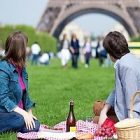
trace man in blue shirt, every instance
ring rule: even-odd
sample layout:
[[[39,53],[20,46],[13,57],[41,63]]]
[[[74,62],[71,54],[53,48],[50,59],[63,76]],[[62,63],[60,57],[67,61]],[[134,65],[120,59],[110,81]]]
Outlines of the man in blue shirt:
[[[130,117],[130,100],[133,95],[136,91],[140,90],[140,60],[137,58],[132,54],[130,52],[128,48],[128,44],[124,36],[120,33],[116,31],[112,32],[110,32],[105,38],[103,42],[103,45],[107,52],[108,52],[110,57],[113,62],[115,62],[114,66],[115,70],[115,87],[111,94],[109,96],[106,101],[106,103],[102,110],[100,114],[99,123],[100,125],[103,124],[103,123],[107,117],[107,113],[111,107],[113,107],[115,112],[118,119],[118,120],[122,120],[126,118]],[[137,96],[135,100],[134,106],[134,110],[133,110],[135,118],[140,118],[140,96]]]

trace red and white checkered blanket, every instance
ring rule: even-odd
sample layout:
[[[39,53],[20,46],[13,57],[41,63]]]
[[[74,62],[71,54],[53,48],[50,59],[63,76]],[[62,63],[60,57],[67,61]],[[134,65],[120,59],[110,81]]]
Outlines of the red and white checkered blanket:
[[[94,122],[87,122],[80,120],[79,121],[78,120],[76,124],[77,130],[78,132],[83,133],[90,133],[94,134],[97,129],[98,129],[98,125],[93,123]],[[49,128],[45,125],[41,125],[40,128],[39,132],[35,132],[23,133],[17,133],[17,138],[20,140],[35,140],[39,139],[38,137],[38,133],[40,132],[49,131],[45,128]],[[58,129],[60,130],[61,128],[62,132],[65,132],[66,127],[64,126],[66,126],[66,122],[64,121],[62,122],[61,122],[53,127],[54,129]],[[43,139],[50,140],[63,140],[65,139],[46,137]],[[103,140],[103,138],[101,137],[95,137],[94,140]]]

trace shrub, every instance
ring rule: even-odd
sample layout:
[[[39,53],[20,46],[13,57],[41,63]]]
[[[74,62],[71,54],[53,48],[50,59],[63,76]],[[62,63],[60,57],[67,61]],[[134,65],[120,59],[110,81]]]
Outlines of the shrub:
[[[40,32],[36,31],[36,29],[30,26],[22,25],[13,26],[11,25],[7,25],[5,26],[1,26],[0,29],[0,46],[4,47],[4,44],[7,37],[11,32],[19,30],[23,32],[27,35],[29,40],[28,45],[30,48],[31,46],[34,42],[38,42],[40,45],[42,51],[56,52],[56,43],[57,43],[55,38],[51,36],[47,33],[43,32]]]
[[[130,40],[136,42],[140,42],[140,34],[138,37],[134,37]]]

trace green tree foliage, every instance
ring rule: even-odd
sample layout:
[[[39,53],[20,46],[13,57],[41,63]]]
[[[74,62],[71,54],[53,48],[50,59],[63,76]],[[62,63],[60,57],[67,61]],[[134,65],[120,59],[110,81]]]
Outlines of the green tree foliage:
[[[130,40],[136,42],[140,42],[140,34],[138,37],[134,37]]]
[[[4,44],[7,37],[11,32],[16,31],[21,31],[25,33],[28,37],[28,46],[31,47],[31,46],[34,42],[38,42],[40,45],[42,51],[56,52],[56,44],[57,42],[55,38],[51,36],[47,33],[43,32],[39,32],[34,29],[33,27],[24,25],[19,25],[15,26],[9,25],[4,26],[0,27],[0,46],[4,47]]]

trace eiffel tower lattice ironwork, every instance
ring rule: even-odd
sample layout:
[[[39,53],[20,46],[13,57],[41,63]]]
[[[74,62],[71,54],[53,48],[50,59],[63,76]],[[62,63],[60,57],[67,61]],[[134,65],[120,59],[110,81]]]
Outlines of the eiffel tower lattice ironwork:
[[[49,0],[48,3],[47,7],[44,12],[37,26],[37,30],[42,31],[46,31],[58,38],[64,27],[71,21],[75,18],[81,15],[88,13],[100,13],[108,15],[117,20],[123,25],[130,35],[131,36],[135,36],[139,34],[140,34],[140,0]]]

